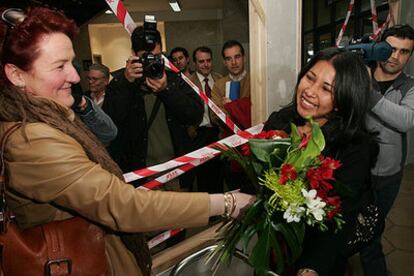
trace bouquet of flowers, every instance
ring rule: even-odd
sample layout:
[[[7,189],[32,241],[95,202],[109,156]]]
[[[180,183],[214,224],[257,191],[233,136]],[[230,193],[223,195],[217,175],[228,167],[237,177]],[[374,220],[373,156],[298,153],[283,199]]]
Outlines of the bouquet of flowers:
[[[296,126],[292,124],[290,138],[284,131],[272,131],[262,132],[251,139],[239,149],[224,147],[220,148],[224,156],[239,163],[257,192],[256,202],[246,210],[242,220],[231,220],[221,228],[219,235],[221,239],[217,248],[210,257],[218,256],[220,261],[229,264],[237,246],[241,247],[242,251],[248,255],[250,264],[254,267],[257,275],[265,275],[266,271],[273,270],[278,273],[284,272],[285,264],[292,264],[301,254],[306,225],[316,227],[321,231],[326,231],[329,225],[339,230],[344,222],[341,217],[341,200],[338,194],[337,184],[334,180],[334,171],[341,166],[340,162],[321,155],[325,142],[322,132],[318,124],[310,120],[312,130],[310,135],[301,136]],[[254,246],[250,246],[253,236],[257,236],[257,241]]]

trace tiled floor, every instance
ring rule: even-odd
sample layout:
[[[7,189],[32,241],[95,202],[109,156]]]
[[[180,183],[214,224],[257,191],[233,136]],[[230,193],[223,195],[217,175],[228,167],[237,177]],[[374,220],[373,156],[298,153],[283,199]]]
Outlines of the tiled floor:
[[[386,256],[387,265],[391,276],[409,276],[414,275],[414,164],[411,164],[406,167],[402,184],[395,203],[386,220],[386,227],[383,238],[383,242],[384,252]],[[356,276],[363,276],[357,255],[350,260]]]

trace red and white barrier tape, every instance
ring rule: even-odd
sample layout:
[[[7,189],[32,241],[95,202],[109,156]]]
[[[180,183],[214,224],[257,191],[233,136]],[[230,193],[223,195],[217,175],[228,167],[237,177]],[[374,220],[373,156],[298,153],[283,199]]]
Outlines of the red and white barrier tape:
[[[220,154],[220,152],[209,147],[206,147],[194,152],[167,162],[166,163],[124,174],[124,178],[128,182],[132,181],[171,169],[182,165],[182,167],[174,170],[144,185],[145,189],[152,189],[173,179],[193,168],[211,159]],[[234,135],[222,140],[223,145],[232,146],[237,146],[248,142],[243,136],[247,136],[258,133],[264,125],[259,125],[251,128],[243,133],[238,126],[212,101],[207,97],[205,93],[201,90],[185,76],[181,74],[183,79],[201,98],[218,117],[235,133],[240,135]],[[117,0],[106,0],[107,3],[129,34],[131,35],[136,25],[121,1]],[[149,249],[176,235],[184,229],[181,228],[167,231],[150,240],[148,243]],[[178,74],[179,70],[163,55],[166,66]],[[197,154],[193,157],[191,154]]]
[[[344,34],[353,9],[354,4],[354,0],[350,0],[350,2],[347,9],[347,14],[344,22],[341,28],[340,32],[336,41],[336,47],[339,47],[340,43],[342,40]]]
[[[106,2],[115,15],[116,15],[121,23],[129,34],[131,35],[136,26],[135,22],[132,19],[125,7],[122,1],[118,0],[106,0]]]
[[[378,27],[378,19],[376,7],[376,3],[375,0],[370,0],[371,8],[372,19],[373,33],[375,33],[377,31]]]
[[[387,28],[391,20],[392,14],[391,16],[391,12],[390,12],[387,17],[386,21],[383,23],[381,27],[376,30],[370,37],[370,39],[374,41],[378,40],[383,31]]]
[[[151,239],[151,240],[147,242],[149,249],[150,249],[158,245],[168,239],[176,235],[185,229],[183,228],[177,228],[179,229],[175,229],[167,231],[164,232]]]
[[[127,173],[124,174],[124,178],[126,182],[130,182],[136,180],[156,174],[179,167],[188,163],[192,163],[193,166],[199,166],[198,162],[205,159],[208,160],[219,154],[219,151],[212,148],[213,145],[225,145],[231,147],[236,147],[246,143],[248,138],[260,132],[263,128],[263,124],[259,124],[246,130],[225,138],[217,142],[194,151],[174,159],[161,164]],[[172,176],[176,173],[174,172],[169,172],[170,175],[168,176],[169,180],[173,180]]]
[[[231,129],[233,133],[238,133],[241,131],[239,127],[217,106],[210,98],[208,98],[204,91],[203,91],[191,81],[188,77],[183,74],[181,74],[182,79],[195,91],[208,106],[220,119],[222,121]],[[163,56],[166,67],[170,69],[176,73],[177,73],[181,72],[164,56]]]

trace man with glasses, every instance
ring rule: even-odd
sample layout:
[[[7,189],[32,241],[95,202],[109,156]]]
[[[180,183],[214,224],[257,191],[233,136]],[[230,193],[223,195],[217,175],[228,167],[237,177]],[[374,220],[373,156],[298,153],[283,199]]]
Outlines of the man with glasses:
[[[96,63],[91,65],[87,74],[87,76],[89,87],[89,91],[86,92],[86,95],[90,97],[96,104],[102,107],[104,100],[106,88],[109,82],[109,69],[106,65]]]
[[[388,42],[393,50],[391,57],[386,62],[378,62],[377,66],[373,71],[373,90],[370,98],[371,108],[367,116],[367,126],[369,131],[378,134],[377,138],[380,150],[376,164],[371,170],[372,180],[378,206],[385,219],[398,193],[402,178],[407,152],[407,132],[414,127],[414,78],[403,72],[413,52],[414,44],[414,29],[408,25],[399,25],[387,29],[382,36],[382,41]],[[381,243],[381,236],[368,247],[361,251],[361,259],[365,276],[373,275],[378,276],[387,275],[387,269]]]

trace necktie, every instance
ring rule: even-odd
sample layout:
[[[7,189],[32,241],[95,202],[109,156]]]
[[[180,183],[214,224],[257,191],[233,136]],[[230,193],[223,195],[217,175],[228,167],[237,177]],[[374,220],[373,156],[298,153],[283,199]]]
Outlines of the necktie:
[[[206,94],[208,98],[211,98],[211,89],[208,83],[208,78],[205,78],[204,80],[205,84],[204,89]]]

